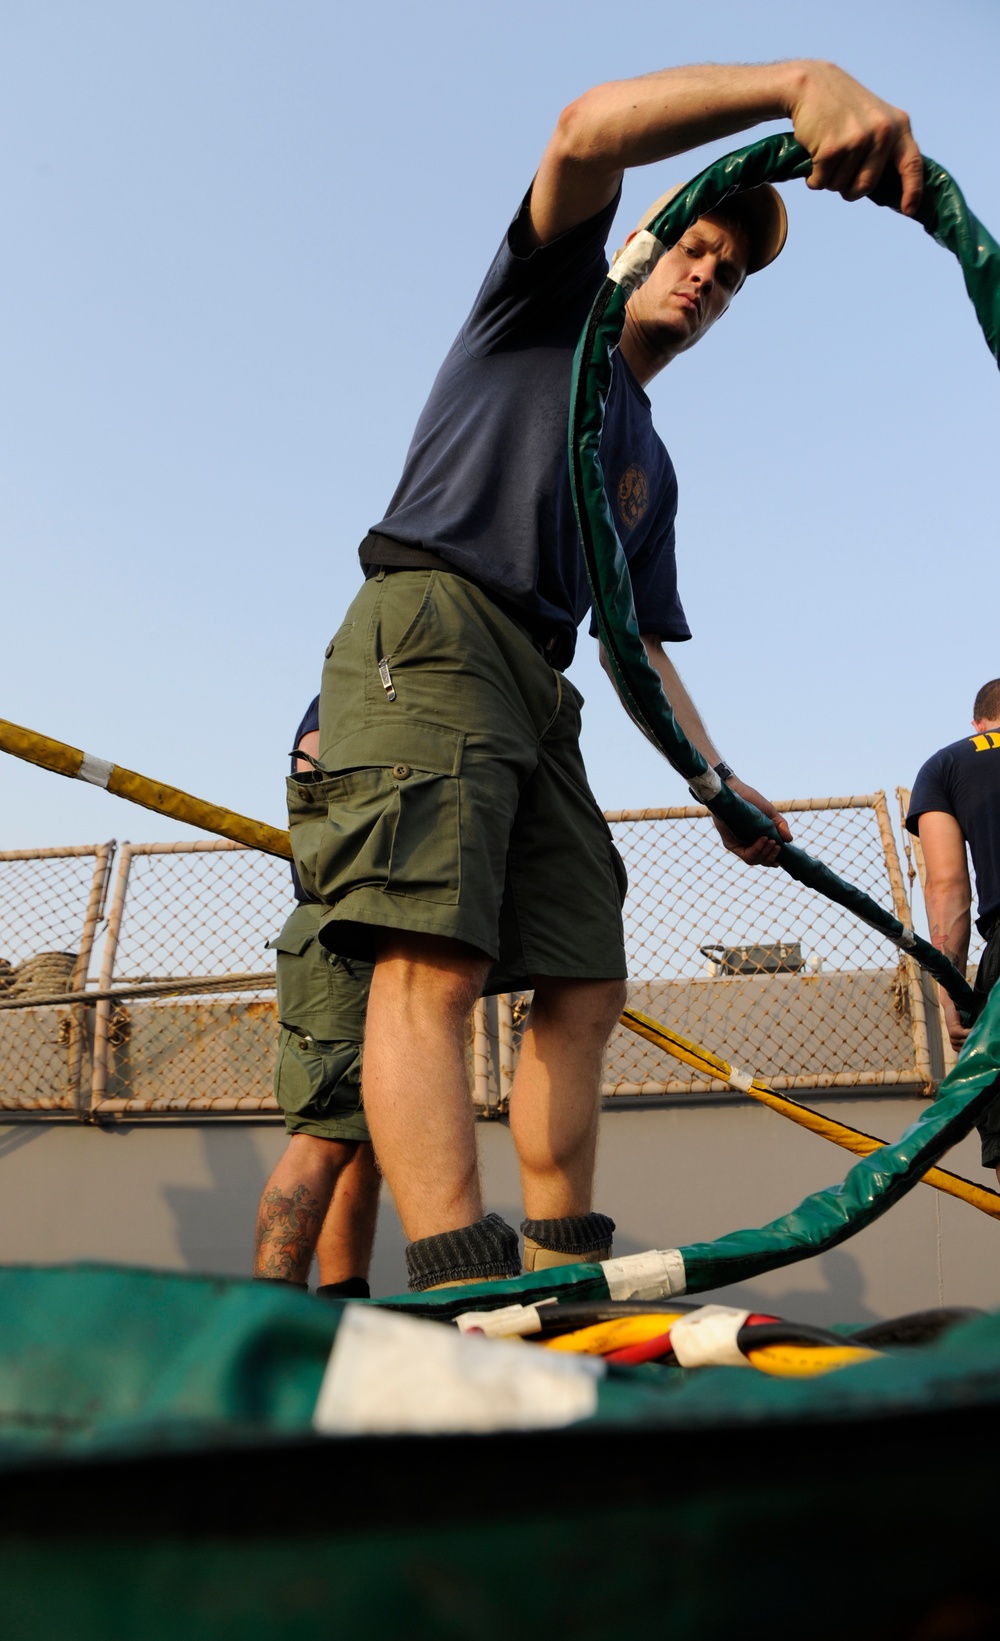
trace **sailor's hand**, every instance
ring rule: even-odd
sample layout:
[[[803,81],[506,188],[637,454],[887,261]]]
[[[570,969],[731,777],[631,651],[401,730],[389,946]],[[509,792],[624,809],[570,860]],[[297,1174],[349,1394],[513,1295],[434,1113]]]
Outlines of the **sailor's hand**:
[[[972,1028],[963,1026],[956,1006],[952,999],[947,994],[942,992],[942,998],[946,1030],[952,1047],[956,1053],[960,1052],[969,1036]]]
[[[799,88],[790,101],[789,111],[795,135],[813,158],[813,171],[807,180],[809,188],[834,190],[852,202],[872,192],[887,166],[898,172],[902,186],[901,212],[912,217],[917,213],[923,189],[923,159],[911,132],[908,114],[882,100],[832,63],[812,61],[796,65]]]
[[[735,854],[748,865],[776,866],[779,855],[779,845],[776,840],[769,838],[756,839],[751,845],[742,845],[726,825],[713,816],[714,823],[727,850]],[[792,834],[787,822],[761,793],[736,777],[731,777],[727,783],[733,791],[760,810],[765,816],[775,821],[780,838],[785,842],[791,842]]]

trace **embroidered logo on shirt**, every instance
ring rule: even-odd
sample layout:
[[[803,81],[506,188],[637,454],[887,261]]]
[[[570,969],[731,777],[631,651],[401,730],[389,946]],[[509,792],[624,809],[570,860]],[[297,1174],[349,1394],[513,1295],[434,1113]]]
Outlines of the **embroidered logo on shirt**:
[[[970,738],[972,744],[977,752],[1000,748],[1000,732],[990,731]]]
[[[632,531],[646,513],[649,503],[649,486],[647,477],[643,469],[634,463],[629,466],[619,481],[617,492],[619,517],[626,530]]]

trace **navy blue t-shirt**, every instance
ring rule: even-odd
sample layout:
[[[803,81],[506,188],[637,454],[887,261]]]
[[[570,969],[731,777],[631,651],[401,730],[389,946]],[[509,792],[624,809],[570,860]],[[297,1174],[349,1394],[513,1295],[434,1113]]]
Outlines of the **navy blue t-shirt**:
[[[528,194],[505,237],[467,319],[444,361],[419,419],[398,487],[375,532],[433,553],[524,614],[528,626],[565,633],[571,654],[577,628],[591,603],[570,489],[567,436],[572,361],[576,343],[608,266],[604,248],[618,202],[545,247],[525,250]],[[640,632],[676,641],[692,636],[677,593],[674,528],[678,489],[671,459],[652,426],[649,400],[624,360],[616,353],[600,452],[608,494],[630,569]]]
[[[297,748],[305,735],[312,732],[319,732],[319,696],[317,695],[310,704],[295,733],[293,747]],[[296,900],[301,904],[312,903],[312,898],[303,889],[294,864],[291,867],[293,891]],[[293,754],[291,761],[291,774],[296,774],[296,759]]]
[[[919,817],[927,811],[940,811],[954,816],[969,846],[975,874],[978,906],[977,926],[983,935],[1000,910],[1000,731],[990,731],[965,738],[938,751],[921,767],[913,787],[906,827],[917,835]]]

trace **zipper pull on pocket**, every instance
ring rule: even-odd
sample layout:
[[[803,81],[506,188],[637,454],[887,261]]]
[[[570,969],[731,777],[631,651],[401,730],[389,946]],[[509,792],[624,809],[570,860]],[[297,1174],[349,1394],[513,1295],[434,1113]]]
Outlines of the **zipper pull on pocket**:
[[[389,658],[385,657],[378,661],[378,669],[382,685],[387,698],[390,702],[395,700],[396,692],[393,684],[389,667]]]

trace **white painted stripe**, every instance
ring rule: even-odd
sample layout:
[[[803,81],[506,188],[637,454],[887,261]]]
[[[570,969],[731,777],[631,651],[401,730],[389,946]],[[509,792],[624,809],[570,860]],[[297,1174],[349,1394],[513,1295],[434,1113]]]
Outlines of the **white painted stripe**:
[[[753,1366],[737,1345],[737,1334],[749,1317],[750,1312],[717,1305],[708,1305],[680,1319],[671,1326],[670,1342],[679,1363],[684,1367],[726,1365],[744,1367]]]
[[[639,231],[613,262],[608,277],[630,294],[647,279],[656,263],[666,250],[666,246],[646,229]]]
[[[686,1274],[682,1255],[679,1249],[654,1250],[601,1262],[610,1297],[614,1300],[653,1300],[684,1293],[686,1289]]]
[[[96,757],[86,752],[76,778],[105,789],[107,788],[114,767],[113,763]]]

